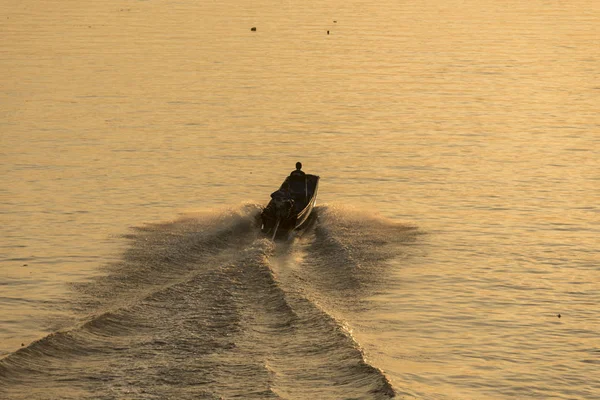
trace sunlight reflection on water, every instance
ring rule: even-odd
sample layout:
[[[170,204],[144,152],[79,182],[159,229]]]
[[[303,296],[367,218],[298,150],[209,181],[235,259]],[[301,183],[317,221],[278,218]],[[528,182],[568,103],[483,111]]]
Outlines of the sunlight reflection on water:
[[[348,313],[344,315],[359,341],[399,389],[423,398],[593,398],[600,393],[597,334],[600,330],[598,280],[599,120],[597,109],[600,92],[594,85],[599,63],[593,39],[600,25],[594,2],[582,0],[567,4],[474,2],[413,4],[344,2],[239,5],[234,0],[217,3],[180,2],[172,5],[138,2],[125,9],[120,2],[24,2],[7,11],[3,27],[0,96],[4,108],[2,128],[2,245],[1,356],[57,327],[47,317],[69,320],[74,316],[60,301],[68,296],[67,283],[95,276],[98,267],[116,259],[125,246],[119,236],[132,226],[175,218],[178,212],[237,205],[245,201],[263,202],[299,159],[308,171],[322,176],[319,203],[352,204],[362,210],[413,223],[426,232],[409,258],[398,260],[391,291],[373,298],[373,314]]]

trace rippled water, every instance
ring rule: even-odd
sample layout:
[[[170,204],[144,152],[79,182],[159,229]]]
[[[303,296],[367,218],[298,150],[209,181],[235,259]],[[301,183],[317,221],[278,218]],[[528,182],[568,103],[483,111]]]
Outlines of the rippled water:
[[[0,391],[9,398],[387,398],[391,396],[428,399],[593,398],[600,397],[600,256],[600,166],[599,5],[592,1],[556,2],[476,1],[380,2],[182,2],[3,1],[0,22],[0,130],[2,239],[0,254]],[[258,236],[254,215],[298,160],[322,179],[314,223],[291,243],[274,245]]]

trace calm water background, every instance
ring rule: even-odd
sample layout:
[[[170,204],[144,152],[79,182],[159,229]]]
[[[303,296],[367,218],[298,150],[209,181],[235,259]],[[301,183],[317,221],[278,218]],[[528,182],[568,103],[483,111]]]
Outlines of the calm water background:
[[[600,115],[600,3],[593,1],[355,1],[173,1],[0,1],[0,155],[1,159],[0,358],[55,331],[75,325],[80,317],[73,309],[71,283],[87,281],[103,273],[101,267],[118,260],[129,244],[121,237],[133,226],[176,219],[181,212],[236,209],[245,201],[263,204],[298,159],[322,180],[318,202],[335,211],[339,222],[359,215],[415,225],[424,234],[392,261],[388,282],[359,309],[330,304],[328,312],[350,330],[371,365],[383,370],[397,393],[418,398],[460,399],[503,398],[600,398]],[[360,230],[349,246],[360,242]]]

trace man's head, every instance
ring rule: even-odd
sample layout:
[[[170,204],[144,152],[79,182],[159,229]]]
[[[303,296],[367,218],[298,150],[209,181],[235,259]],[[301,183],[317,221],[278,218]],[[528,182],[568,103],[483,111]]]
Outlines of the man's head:
[[[302,166],[301,162],[297,162],[296,164],[296,168],[297,170],[301,170]]]

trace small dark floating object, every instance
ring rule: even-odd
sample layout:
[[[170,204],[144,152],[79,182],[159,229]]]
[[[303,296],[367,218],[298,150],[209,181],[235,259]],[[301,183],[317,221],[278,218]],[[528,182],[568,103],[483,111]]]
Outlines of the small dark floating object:
[[[557,317],[560,318],[561,318],[561,314],[558,314]]]
[[[26,345],[23,343],[21,343],[21,347],[24,347]]]
[[[328,29],[327,32],[328,36],[330,32]]]
[[[28,266],[28,264],[23,264],[23,266]]]
[[[335,23],[337,23],[337,20],[332,21]]]
[[[251,30],[251,31],[255,31],[258,29],[256,27],[252,27]]]

